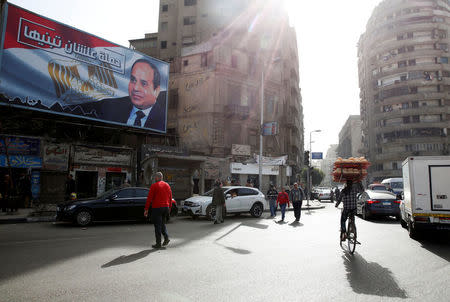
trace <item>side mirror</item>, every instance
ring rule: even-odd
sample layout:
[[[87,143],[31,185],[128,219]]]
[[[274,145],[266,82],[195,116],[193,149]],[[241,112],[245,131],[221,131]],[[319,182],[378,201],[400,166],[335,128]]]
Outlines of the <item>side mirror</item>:
[[[226,194],[226,199],[228,199],[232,197],[231,194]]]

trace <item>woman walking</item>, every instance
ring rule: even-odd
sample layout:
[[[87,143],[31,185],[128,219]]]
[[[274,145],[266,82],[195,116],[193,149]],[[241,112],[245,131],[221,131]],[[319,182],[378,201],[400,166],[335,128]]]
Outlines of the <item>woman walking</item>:
[[[284,222],[286,206],[289,206],[289,196],[286,192],[284,187],[282,187],[282,191],[278,194],[277,201],[277,206],[280,205],[282,216],[281,220],[278,222]]]

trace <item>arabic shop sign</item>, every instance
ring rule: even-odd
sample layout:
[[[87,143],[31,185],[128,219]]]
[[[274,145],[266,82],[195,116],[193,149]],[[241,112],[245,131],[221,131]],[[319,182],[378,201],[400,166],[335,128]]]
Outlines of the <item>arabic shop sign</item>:
[[[66,171],[68,166],[69,154],[69,145],[61,144],[51,144],[49,143],[44,145],[43,156],[43,169],[49,170]]]
[[[0,139],[0,154],[6,154],[6,150],[9,155],[27,155],[40,156],[40,139],[9,136],[2,136]]]

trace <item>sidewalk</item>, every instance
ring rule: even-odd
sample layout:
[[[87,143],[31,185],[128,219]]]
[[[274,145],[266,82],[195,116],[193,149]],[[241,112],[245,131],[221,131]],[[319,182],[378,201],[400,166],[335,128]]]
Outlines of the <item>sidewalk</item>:
[[[29,208],[19,208],[17,212],[12,212],[5,213],[0,211],[0,224],[18,223],[33,222],[46,222],[55,221],[56,211],[56,205],[47,204],[41,205],[37,207]]]

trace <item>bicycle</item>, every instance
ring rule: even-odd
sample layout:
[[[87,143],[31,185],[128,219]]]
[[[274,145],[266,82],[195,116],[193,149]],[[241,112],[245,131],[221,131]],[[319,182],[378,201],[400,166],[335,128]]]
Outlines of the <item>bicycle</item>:
[[[361,244],[357,241],[357,232],[355,222],[355,215],[351,214],[348,218],[346,231],[345,236],[346,234],[346,237],[343,241],[343,233],[341,230],[340,235],[340,245],[343,250],[346,250],[344,246],[345,246],[345,241],[347,241],[348,252],[353,255],[357,244]],[[341,209],[341,214],[343,210],[344,209]]]

